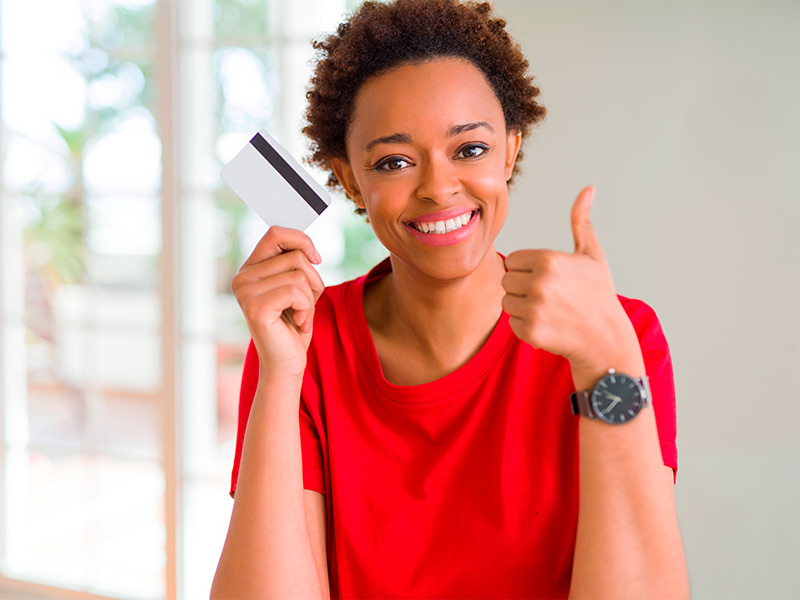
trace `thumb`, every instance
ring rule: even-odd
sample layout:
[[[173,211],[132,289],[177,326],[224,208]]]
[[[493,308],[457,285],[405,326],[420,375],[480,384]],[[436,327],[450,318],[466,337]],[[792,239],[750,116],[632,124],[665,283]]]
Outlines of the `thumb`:
[[[575,245],[575,253],[580,253],[598,257],[602,255],[602,249],[596,236],[594,230],[590,217],[590,210],[595,194],[595,190],[594,186],[588,186],[581,191],[572,207],[571,218],[572,228]]]

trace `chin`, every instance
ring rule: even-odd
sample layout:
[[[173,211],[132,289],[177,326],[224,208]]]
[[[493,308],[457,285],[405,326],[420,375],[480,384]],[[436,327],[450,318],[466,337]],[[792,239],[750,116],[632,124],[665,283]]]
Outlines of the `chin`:
[[[423,254],[392,253],[393,264],[401,263],[412,270],[432,280],[452,282],[466,278],[477,270],[481,266],[488,255],[495,256],[494,244],[490,244],[487,248],[461,248],[455,246],[439,249],[433,252],[427,252]]]

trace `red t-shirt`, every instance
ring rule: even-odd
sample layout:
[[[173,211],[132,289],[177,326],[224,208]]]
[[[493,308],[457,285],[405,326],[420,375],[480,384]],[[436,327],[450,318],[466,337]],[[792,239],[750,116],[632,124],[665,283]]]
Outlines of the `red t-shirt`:
[[[578,416],[571,415],[569,396],[574,390],[568,360],[523,343],[513,333],[504,312],[486,343],[468,363],[437,381],[415,386],[397,386],[386,381],[363,313],[364,285],[392,270],[388,258],[363,277],[326,289],[316,305],[314,328],[300,402],[299,421],[301,433],[304,487],[326,495],[328,564],[332,598],[567,598],[569,591],[578,518]],[[619,297],[638,334],[648,373],[664,464],[677,470],[676,413],[672,368],[668,347],[654,311],[641,301]],[[231,493],[235,491],[245,427],[257,384],[258,358],[251,342],[245,363],[240,404],[240,417]]]

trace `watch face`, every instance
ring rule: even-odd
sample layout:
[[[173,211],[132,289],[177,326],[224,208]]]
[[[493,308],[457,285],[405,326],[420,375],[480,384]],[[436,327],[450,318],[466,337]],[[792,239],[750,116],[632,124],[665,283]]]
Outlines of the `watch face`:
[[[612,424],[621,424],[631,420],[638,414],[643,405],[642,390],[636,381],[626,375],[618,373],[611,373],[601,379],[593,391],[591,399],[595,415],[602,420]]]

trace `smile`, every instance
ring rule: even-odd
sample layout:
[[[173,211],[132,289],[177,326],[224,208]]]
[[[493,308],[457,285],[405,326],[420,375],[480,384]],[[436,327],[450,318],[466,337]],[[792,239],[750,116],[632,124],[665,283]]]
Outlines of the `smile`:
[[[469,223],[476,211],[464,213],[455,217],[444,220],[425,222],[414,222],[408,224],[418,231],[425,234],[445,234],[459,229]]]
[[[420,243],[426,246],[438,248],[459,244],[471,238],[482,217],[480,209],[471,210],[467,207],[463,207],[439,212],[422,215],[413,221],[404,222],[409,234]]]

